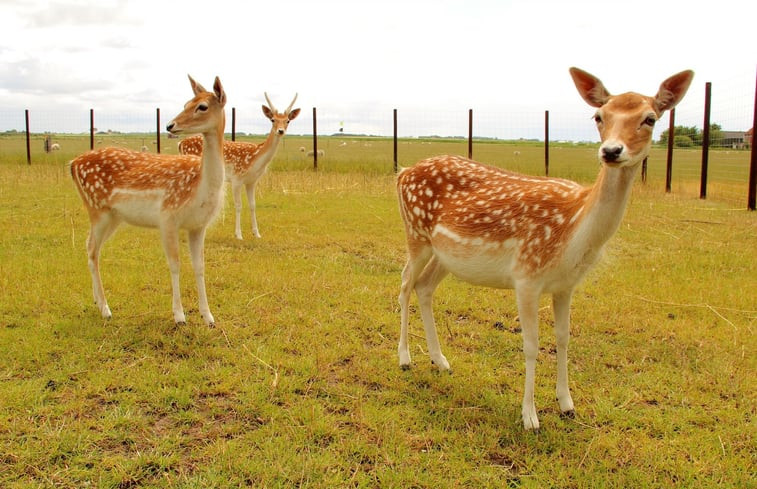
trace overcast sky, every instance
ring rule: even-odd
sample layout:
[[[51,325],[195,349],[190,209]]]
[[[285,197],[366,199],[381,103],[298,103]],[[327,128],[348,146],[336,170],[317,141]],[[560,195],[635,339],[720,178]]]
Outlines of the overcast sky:
[[[24,108],[44,116],[50,125],[67,124],[77,128],[51,129],[85,131],[90,107],[98,114],[117,114],[125,120],[143,114],[148,122],[158,106],[167,122],[191,96],[187,73],[209,88],[215,75],[219,75],[228,95],[229,105],[238,108],[238,131],[268,131],[259,109],[267,90],[276,105],[284,108],[296,91],[303,116],[291,126],[291,133],[310,133],[312,107],[318,107],[319,131],[332,132],[344,123],[345,132],[391,132],[391,127],[375,129],[391,119],[391,108],[397,108],[405,125],[400,132],[465,134],[469,107],[477,116],[477,134],[510,138],[514,127],[523,126],[522,137],[542,136],[543,110],[548,109],[555,124],[581,128],[575,139],[596,139],[589,108],[578,96],[567,69],[576,65],[600,77],[611,92],[635,91],[653,95],[664,78],[684,69],[694,69],[697,75],[688,96],[679,108],[685,123],[700,125],[705,81],[713,82],[715,102],[727,95],[730,99],[720,104],[744,105],[728,124],[751,127],[757,57],[757,2],[725,0],[719,2],[574,0],[351,1],[331,0],[206,1],[110,0],[85,1],[0,0],[0,130],[22,127]],[[461,113],[461,123],[451,127],[438,119]]]

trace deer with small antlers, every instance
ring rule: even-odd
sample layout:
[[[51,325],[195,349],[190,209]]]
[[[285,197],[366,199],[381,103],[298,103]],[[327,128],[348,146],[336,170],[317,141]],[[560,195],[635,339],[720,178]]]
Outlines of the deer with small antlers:
[[[408,342],[409,303],[413,289],[417,295],[431,361],[441,370],[449,370],[449,363],[441,351],[432,311],[432,295],[445,276],[450,273],[468,283],[490,287],[514,289],[523,337],[526,370],[522,414],[524,429],[539,429],[539,422],[534,402],[535,369],[538,350],[538,305],[541,294],[552,294],[557,353],[557,399],[562,413],[573,417],[574,407],[568,384],[567,354],[570,332],[569,319],[571,299],[574,289],[601,254],[605,244],[619,227],[639,165],[649,153],[654,125],[664,111],[673,108],[684,96],[693,78],[693,71],[684,71],[664,80],[654,98],[631,92],[611,96],[599,79],[577,68],[571,68],[570,73],[580,95],[589,105],[597,108],[594,118],[602,141],[598,153],[601,169],[594,185],[587,188],[568,180],[520,175],[456,156],[441,156],[423,160],[399,174],[397,184],[400,211],[406,230],[408,260],[403,270],[400,295],[401,327],[398,350],[400,366],[407,369],[411,361]]]
[[[222,207],[224,172],[222,145],[225,122],[226,95],[219,79],[215,78],[212,93],[206,90],[189,76],[189,80],[195,96],[185,104],[184,110],[166,126],[171,134],[201,133],[206,150],[201,157],[153,154],[117,148],[104,148],[82,154],[71,162],[71,174],[91,221],[90,233],[87,242],[88,263],[92,278],[95,303],[104,318],[110,318],[112,314],[107,302],[99,271],[100,248],[122,222],[134,225],[159,229],[171,276],[173,317],[178,326],[186,321],[181,301],[179,283],[179,231],[187,229],[191,258],[197,285],[200,314],[209,327],[214,325],[214,318],[209,308],[204,279],[204,241],[207,228]]]
[[[226,164],[226,175],[231,184],[235,208],[235,238],[243,239],[241,227],[242,188],[245,188],[251,215],[252,231],[257,238],[261,238],[256,217],[256,210],[255,191],[257,183],[264,174],[273,159],[290,122],[300,114],[300,108],[292,109],[297,98],[297,94],[284,112],[277,111],[265,92],[265,97],[268,104],[262,106],[263,113],[272,123],[272,128],[266,140],[259,144],[243,142],[223,141],[223,151]],[[201,136],[192,136],[184,139],[179,143],[179,153],[184,154],[201,155],[203,150],[203,141]]]

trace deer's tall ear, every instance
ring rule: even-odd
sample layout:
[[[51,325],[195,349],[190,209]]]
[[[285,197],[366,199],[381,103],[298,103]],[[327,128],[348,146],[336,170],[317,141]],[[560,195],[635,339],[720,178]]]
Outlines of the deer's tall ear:
[[[578,68],[572,67],[569,71],[579,93],[586,102],[591,106],[596,107],[600,107],[605,104],[610,97],[610,94],[601,81],[596,77]]]
[[[213,88],[216,98],[220,104],[220,105],[225,106],[226,102],[226,95],[222,85],[218,76],[215,77]]]
[[[694,77],[694,72],[690,70],[685,70],[668,78],[661,84],[655,99],[655,103],[656,107],[660,113],[666,110],[669,110],[675,107],[685,95]]]
[[[202,85],[198,83],[189,75],[188,76],[189,80],[194,94],[197,95],[200,93],[206,92],[206,91]]]
[[[289,112],[288,119],[291,121],[295,119],[299,114],[300,112],[300,108],[295,108],[297,109],[294,109]]]
[[[262,105],[261,107],[264,114],[266,118],[271,119],[273,119],[274,115],[272,109],[265,105]]]

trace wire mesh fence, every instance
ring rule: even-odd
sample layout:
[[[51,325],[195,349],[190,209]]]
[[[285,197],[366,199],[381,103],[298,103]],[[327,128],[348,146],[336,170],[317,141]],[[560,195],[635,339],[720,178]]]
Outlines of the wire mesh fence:
[[[394,157],[392,144],[384,145],[378,141],[396,136],[402,140],[398,150],[401,165],[411,164],[417,155],[423,154],[422,145],[428,142],[430,150],[439,150],[429,142],[445,143],[444,152],[467,155],[473,147],[473,158],[484,160],[498,147],[498,160],[506,166],[527,158],[536,162],[524,170],[536,174],[545,172],[544,159],[549,158],[556,176],[571,177],[570,168],[560,167],[560,147],[597,147],[598,136],[589,119],[591,108],[583,118],[563,111],[504,110],[500,108],[468,109],[433,108],[426,110],[387,106],[355,109],[319,107],[317,111],[303,110],[289,128],[289,135],[300,136],[293,144],[306,156],[316,144],[323,153],[347,146],[357,151],[364,149],[367,157],[377,158],[376,146],[387,152],[379,158],[390,165]],[[706,198],[743,205],[754,182],[749,179],[753,156],[751,134],[755,113],[755,75],[745,74],[712,87],[711,100],[688,97],[676,108],[670,189],[673,193],[691,196],[701,194],[706,179]],[[17,113],[0,110],[0,161],[21,163],[64,162],[74,155],[98,146],[121,146],[137,151],[176,153],[177,141],[163,129],[174,113],[155,111],[120,113],[84,110],[36,110]],[[227,138],[262,142],[270,129],[270,123],[259,108],[227,108]],[[664,150],[667,146],[668,121],[661,120],[655,130],[655,149],[647,169],[650,185],[661,185],[666,179]],[[704,116],[708,102],[710,106],[709,149],[703,153]],[[707,174],[703,180],[702,160],[707,159]],[[318,139],[313,138],[316,126]]]

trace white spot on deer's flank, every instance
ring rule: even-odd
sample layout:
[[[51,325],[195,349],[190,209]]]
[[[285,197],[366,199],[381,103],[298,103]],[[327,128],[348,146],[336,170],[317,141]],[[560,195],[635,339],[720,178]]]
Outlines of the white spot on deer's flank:
[[[468,240],[464,238],[455,232],[448,228],[442,225],[436,225],[432,233],[432,236],[442,235],[448,238],[457,243],[465,244]]]

